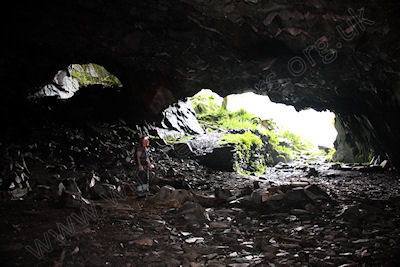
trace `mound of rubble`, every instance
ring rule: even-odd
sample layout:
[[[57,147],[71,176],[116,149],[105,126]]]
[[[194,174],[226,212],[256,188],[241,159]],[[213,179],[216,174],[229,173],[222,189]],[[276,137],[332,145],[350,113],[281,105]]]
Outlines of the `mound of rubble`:
[[[151,155],[155,166],[150,177],[150,196],[139,200],[134,188],[130,151],[133,143],[145,128],[131,129],[122,122],[93,124],[84,129],[57,125],[57,132],[44,127],[38,136],[30,136],[25,144],[2,146],[2,189],[0,255],[5,266],[74,266],[78,265],[95,266],[111,265],[116,266],[250,266],[309,265],[313,266],[332,265],[396,265],[399,261],[396,252],[399,248],[400,180],[395,174],[374,168],[370,172],[364,167],[327,164],[320,160],[305,159],[301,162],[283,163],[268,169],[265,176],[257,177],[210,169],[199,164],[196,160],[180,158],[170,151],[175,148],[153,139]]]

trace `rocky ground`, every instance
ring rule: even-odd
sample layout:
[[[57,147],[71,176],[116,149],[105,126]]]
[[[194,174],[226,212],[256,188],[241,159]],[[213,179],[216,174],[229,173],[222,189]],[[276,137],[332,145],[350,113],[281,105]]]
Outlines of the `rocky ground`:
[[[399,175],[377,166],[349,166],[324,162],[320,157],[304,157],[295,162],[269,168],[263,177],[246,176],[230,172],[215,171],[199,165],[196,161],[176,158],[168,146],[153,141],[152,157],[155,167],[151,174],[151,194],[146,198],[137,198],[130,178],[132,166],[126,159],[131,141],[126,137],[136,132],[121,124],[96,126],[84,131],[60,129],[52,142],[1,147],[4,157],[12,166],[2,172],[3,178],[12,173],[14,189],[2,192],[0,253],[3,266],[235,266],[359,266],[396,266],[399,262],[398,252],[400,247],[400,210]]]

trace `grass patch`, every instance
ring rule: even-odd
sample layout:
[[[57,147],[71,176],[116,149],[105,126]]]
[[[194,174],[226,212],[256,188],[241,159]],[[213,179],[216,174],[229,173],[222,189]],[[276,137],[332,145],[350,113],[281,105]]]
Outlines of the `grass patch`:
[[[256,151],[262,148],[263,143],[260,137],[250,131],[246,131],[245,133],[241,134],[227,134],[220,140],[220,145],[231,144],[236,148],[236,153],[237,159],[235,163],[236,171],[241,174],[252,175],[261,175],[265,173],[266,166],[265,161],[263,155],[258,155]],[[240,160],[241,164],[238,163]]]
[[[298,152],[311,150],[310,149],[314,146],[309,142],[305,142],[307,141],[302,140],[302,138],[289,131],[285,131],[281,136],[282,138],[286,139],[287,142],[290,143],[294,150]]]
[[[333,148],[332,150],[331,148],[327,154],[326,159],[328,162],[332,162],[334,161],[333,156],[336,152],[336,149]]]
[[[276,125],[273,120],[263,120],[243,109],[233,112],[226,109],[226,99],[223,100],[217,95],[208,90],[208,92],[202,91],[191,98],[193,108],[201,125],[209,131],[214,131],[227,132],[231,130],[244,130],[241,134],[237,133],[229,133],[225,134],[219,143],[219,145],[233,144],[236,149],[239,162],[235,163],[239,173],[253,174],[265,172],[266,164],[272,165],[280,161],[291,161],[293,158],[301,153],[307,153],[313,147],[311,143],[303,141],[301,137],[294,134],[289,131],[281,132]]]
[[[257,130],[260,126],[263,127],[255,115],[251,114],[244,110],[240,110],[235,112],[231,112],[227,110],[220,107],[216,109],[215,107],[210,108],[205,112],[201,113],[197,113],[196,109],[199,110],[199,105],[194,103],[196,113],[198,117],[200,123],[204,124],[211,123],[220,128],[226,130],[242,130],[240,129],[249,130]],[[207,110],[204,107],[203,110]]]
[[[261,147],[263,144],[260,138],[256,135],[249,131],[244,132],[246,133],[240,134],[228,134],[222,137],[221,141],[220,142],[221,145],[226,144],[234,144],[238,145],[243,146],[244,149],[250,149],[254,147]]]

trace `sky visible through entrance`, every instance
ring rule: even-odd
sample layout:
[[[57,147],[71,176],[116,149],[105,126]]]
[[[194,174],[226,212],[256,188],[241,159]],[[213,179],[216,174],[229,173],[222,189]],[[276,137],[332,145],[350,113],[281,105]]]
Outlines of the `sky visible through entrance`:
[[[290,131],[300,136],[306,140],[317,146],[320,145],[332,148],[337,135],[336,129],[333,125],[334,113],[328,111],[320,112],[310,109],[297,112],[294,107],[278,103],[275,103],[270,100],[268,96],[263,96],[252,93],[243,93],[245,94],[233,95],[228,96],[228,110],[233,111],[243,109],[263,119],[273,119],[279,127]],[[222,98],[218,100],[222,102]]]

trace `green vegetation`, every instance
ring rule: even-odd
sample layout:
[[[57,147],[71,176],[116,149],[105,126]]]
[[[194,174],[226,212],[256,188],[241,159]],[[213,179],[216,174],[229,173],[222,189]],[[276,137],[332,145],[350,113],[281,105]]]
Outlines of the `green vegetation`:
[[[117,77],[109,73],[105,68],[101,66],[96,64],[91,63],[89,64],[74,64],[70,66],[71,70],[71,75],[78,80],[80,86],[87,86],[89,85],[100,84],[104,86],[111,87],[115,86],[118,87],[122,87],[122,84]]]
[[[289,143],[293,146],[293,150],[297,151],[298,152],[306,150],[309,150],[312,146],[312,144],[308,142],[303,141],[300,136],[298,136],[294,134],[289,131],[285,131],[281,136],[281,137],[286,139],[288,143]]]
[[[235,165],[238,172],[244,174],[260,175],[264,173],[267,164],[275,164],[280,161],[289,161],[293,160],[295,156],[312,148],[312,144],[304,141],[298,136],[288,131],[281,133],[277,128],[275,123],[271,120],[263,120],[248,112],[242,109],[234,112],[226,110],[227,102],[226,98],[222,100],[219,96],[208,91],[208,93],[202,91],[191,98],[193,108],[201,125],[209,131],[219,131],[225,133],[218,145],[233,145],[236,149],[236,160]],[[232,130],[236,130],[240,133],[232,133]]]
[[[258,125],[253,123],[252,119],[253,115],[248,113],[244,110],[240,110],[235,112],[226,114],[226,115],[221,118],[220,118],[219,122],[222,128],[227,130],[232,129],[249,129],[256,130]]]
[[[192,104],[197,116],[199,122],[207,125],[210,121],[219,128],[226,130],[233,129],[239,130],[240,129],[249,129],[256,130],[259,124],[252,121],[257,117],[253,115],[242,109],[235,112],[231,112],[226,109],[226,99],[224,99],[225,105],[222,101],[221,105],[216,102],[216,98],[213,94],[207,93],[199,93],[191,98]]]
[[[259,153],[254,153],[255,151],[259,151],[262,149],[263,143],[260,137],[250,131],[246,131],[245,133],[241,134],[227,134],[223,136],[220,142],[220,145],[233,145],[236,149],[236,160],[235,164],[237,172],[241,174],[246,174],[261,175],[265,173],[265,169],[266,167],[264,155],[260,155]]]
[[[318,150],[310,151],[310,155],[315,157],[313,158],[309,158],[311,159],[309,160],[314,159],[319,156],[325,156],[326,161],[331,162],[338,162],[333,159],[333,155],[334,155],[336,151],[335,148],[319,148]]]
[[[212,113],[213,113],[220,109],[220,106],[216,103],[215,102],[215,96],[211,94],[203,93],[199,93],[192,97],[191,96],[192,105],[197,115]]]
[[[333,149],[330,149],[327,155],[327,161],[331,162],[335,160],[333,160],[333,155],[334,155],[336,151],[333,147]]]
[[[229,144],[227,143],[237,144],[248,150],[249,149],[258,147],[259,149],[263,144],[260,138],[256,135],[249,131],[244,132],[246,133],[240,134],[230,134],[224,135],[220,142],[220,144]]]
[[[190,135],[187,135],[180,137],[169,136],[171,135],[167,136],[166,135],[165,141],[170,144],[176,144],[188,141],[189,140],[193,139],[194,136]]]

